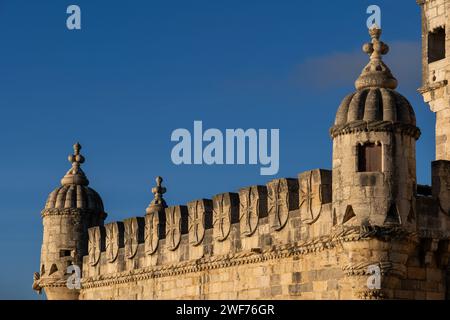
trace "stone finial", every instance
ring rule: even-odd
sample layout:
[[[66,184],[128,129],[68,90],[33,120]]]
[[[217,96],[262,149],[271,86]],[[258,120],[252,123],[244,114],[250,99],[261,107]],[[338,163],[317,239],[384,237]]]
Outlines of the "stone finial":
[[[382,30],[375,25],[368,30],[372,41],[363,45],[363,51],[370,56],[370,60],[355,83],[356,90],[359,90],[370,87],[394,89],[397,87],[397,81],[393,76],[390,70],[382,60],[382,55],[389,53],[389,46],[380,40]]]
[[[68,161],[71,162],[72,166],[63,178],[62,177],[61,184],[64,185],[69,185],[71,184],[87,186],[89,182],[81,168],[81,164],[85,162],[85,158],[80,154],[81,146],[78,142],[73,145],[74,153],[68,156]]]
[[[164,199],[163,200],[163,195],[168,190],[164,187],[162,187],[163,178],[159,176],[155,178],[156,182],[156,187],[152,187],[152,193],[154,194],[154,198],[149,205],[146,210],[146,213],[149,214],[153,212],[158,211],[167,207],[167,205]]]

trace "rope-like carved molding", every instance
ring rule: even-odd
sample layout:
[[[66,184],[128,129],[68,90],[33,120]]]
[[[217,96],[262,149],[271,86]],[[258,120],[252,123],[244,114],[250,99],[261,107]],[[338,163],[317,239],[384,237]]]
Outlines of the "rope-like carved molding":
[[[402,278],[406,277],[406,266],[398,263],[394,263],[390,261],[381,261],[376,263],[372,262],[363,262],[355,264],[349,264],[343,267],[342,269],[347,276],[367,276],[372,274],[368,270],[369,266],[376,265],[380,267],[380,271],[381,275],[385,276],[390,275]]]
[[[73,208],[48,208],[50,209],[45,209],[41,211],[41,217],[43,218],[47,216],[72,216],[77,215],[82,216],[94,214],[99,214],[99,212],[94,210],[89,209]],[[100,213],[101,217],[101,218],[105,219],[107,217],[107,213],[103,212]]]
[[[369,289],[361,291],[360,291],[356,293],[356,297],[360,299],[367,300],[384,300],[386,297],[385,293],[380,289]]]
[[[330,134],[333,139],[338,136],[352,133],[373,131],[376,132],[396,132],[413,137],[417,140],[421,134],[420,129],[415,126],[407,124],[398,123],[394,123],[390,121],[373,121],[369,122],[361,120],[360,121],[356,121],[343,125],[339,126],[335,126],[330,129]]]
[[[54,288],[67,287],[67,280],[48,280],[40,279],[39,282],[39,286],[42,288]]]
[[[155,266],[113,274],[101,275],[87,278],[83,278],[81,284],[83,289],[93,288],[138,281],[204,271],[247,264],[257,263],[269,260],[288,258],[318,252],[336,247],[344,242],[366,241],[380,236],[376,233],[368,235],[361,234],[360,227],[335,228],[330,235],[295,243],[278,246],[275,246],[270,249],[262,251],[259,253],[248,251],[218,256],[205,257],[201,259],[159,266]],[[380,228],[379,233],[387,232],[385,229],[390,229],[390,236],[397,237],[400,235],[407,238],[412,235],[400,228]]]
[[[384,275],[388,274],[390,270],[392,270],[393,266],[392,262],[388,261],[384,261],[384,262],[373,263],[369,262],[363,262],[355,264],[350,264],[346,265],[341,269],[349,276],[365,276],[370,274],[368,271],[368,267],[372,265],[376,265],[380,267],[380,271],[382,275]]]

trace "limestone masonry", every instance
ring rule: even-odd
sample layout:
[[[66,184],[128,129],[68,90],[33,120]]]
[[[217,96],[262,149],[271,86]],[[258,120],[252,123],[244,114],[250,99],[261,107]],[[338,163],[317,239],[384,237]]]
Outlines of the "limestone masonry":
[[[448,83],[450,59],[445,53],[450,51],[450,0],[418,0],[422,11],[423,85],[419,90],[436,116],[436,160],[431,163],[432,186],[418,185],[416,179],[416,142],[420,135],[413,109],[408,100],[396,91],[397,81],[381,58],[390,48],[380,40],[381,30],[376,28],[369,29],[371,41],[362,48],[371,57],[355,83],[356,91],[343,98],[330,131],[333,142],[332,170],[317,169],[301,173],[297,178],[276,179],[264,185],[252,186],[216,195],[211,199],[194,200],[184,205],[167,206],[163,196],[167,192],[159,176],[152,191],[155,196],[143,215],[105,224],[106,215],[100,195],[89,187],[89,181],[80,166],[84,161],[79,143],[74,146],[74,154],[68,157],[72,166],[63,178],[60,186],[51,192],[42,212],[43,232],[40,271],[35,273],[33,287],[37,291],[44,290],[48,299],[393,299],[450,299],[449,237],[450,233],[450,93]],[[69,290],[67,268],[73,264],[82,267],[81,288]],[[367,279],[375,277],[370,270],[379,270],[379,285],[371,286]]]

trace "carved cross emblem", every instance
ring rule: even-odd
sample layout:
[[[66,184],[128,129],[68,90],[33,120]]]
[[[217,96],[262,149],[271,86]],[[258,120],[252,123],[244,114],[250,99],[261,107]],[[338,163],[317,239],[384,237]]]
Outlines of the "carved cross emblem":
[[[289,212],[289,195],[287,181],[284,179],[279,179],[268,184],[268,207],[269,215],[271,222],[271,226],[273,229],[278,231],[284,228],[288,220]]]
[[[205,231],[205,208],[204,204],[202,200],[194,201],[188,204],[189,216],[189,235],[190,243],[195,246],[199,245],[202,241],[204,237]]]
[[[218,241],[224,241],[228,236],[230,232],[231,228],[231,203],[226,204],[225,194],[221,194],[214,198],[214,205],[213,209],[214,219],[214,232]]]
[[[260,202],[258,191],[255,187],[251,187],[244,189],[240,190],[239,196],[240,200],[240,206],[241,212],[240,219],[241,233],[246,236],[251,236],[256,230],[258,225],[259,215],[259,200]]]
[[[146,254],[150,255],[155,253],[157,249],[159,240],[159,216],[158,212],[152,212],[145,216],[145,250]]]
[[[116,223],[111,223],[106,225],[105,224],[106,232],[106,253],[107,261],[110,262],[114,262],[116,259],[118,255],[119,247],[119,231],[118,224]]]
[[[310,224],[315,222],[318,218],[322,210],[322,192],[320,183],[314,183],[314,171],[310,171],[308,177],[301,179],[300,184],[300,209],[302,220],[306,223]]]
[[[88,229],[88,234],[89,238],[88,245],[88,249],[89,261],[90,265],[94,266],[99,262],[101,253],[101,236],[100,227],[93,227]]]
[[[125,229],[125,234],[124,238],[125,244],[125,255],[128,259],[132,259],[135,255],[137,253],[139,237],[138,232],[138,222],[136,218],[129,218],[124,221]]]
[[[177,248],[180,243],[181,239],[181,212],[179,207],[170,207],[165,209],[166,215],[166,243],[168,248],[173,251]]]

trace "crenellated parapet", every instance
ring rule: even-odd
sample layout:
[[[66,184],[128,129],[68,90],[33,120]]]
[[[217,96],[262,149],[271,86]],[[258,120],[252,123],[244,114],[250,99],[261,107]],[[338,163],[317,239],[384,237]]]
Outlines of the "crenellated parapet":
[[[277,245],[288,245],[300,241],[305,241],[314,236],[323,236],[331,232],[332,225],[331,202],[331,171],[319,169],[301,173],[297,179],[289,178],[274,179],[266,184],[242,188],[236,193],[229,192],[216,195],[209,199],[192,200],[185,205],[167,206],[161,194],[167,190],[161,186],[162,178],[157,178],[157,187],[153,188],[155,198],[147,209],[144,217],[135,217],[126,219],[122,222],[115,222],[89,229],[89,254],[85,258],[86,270],[84,277],[151,266],[170,264],[210,257],[234,254],[241,252],[261,252]]]

